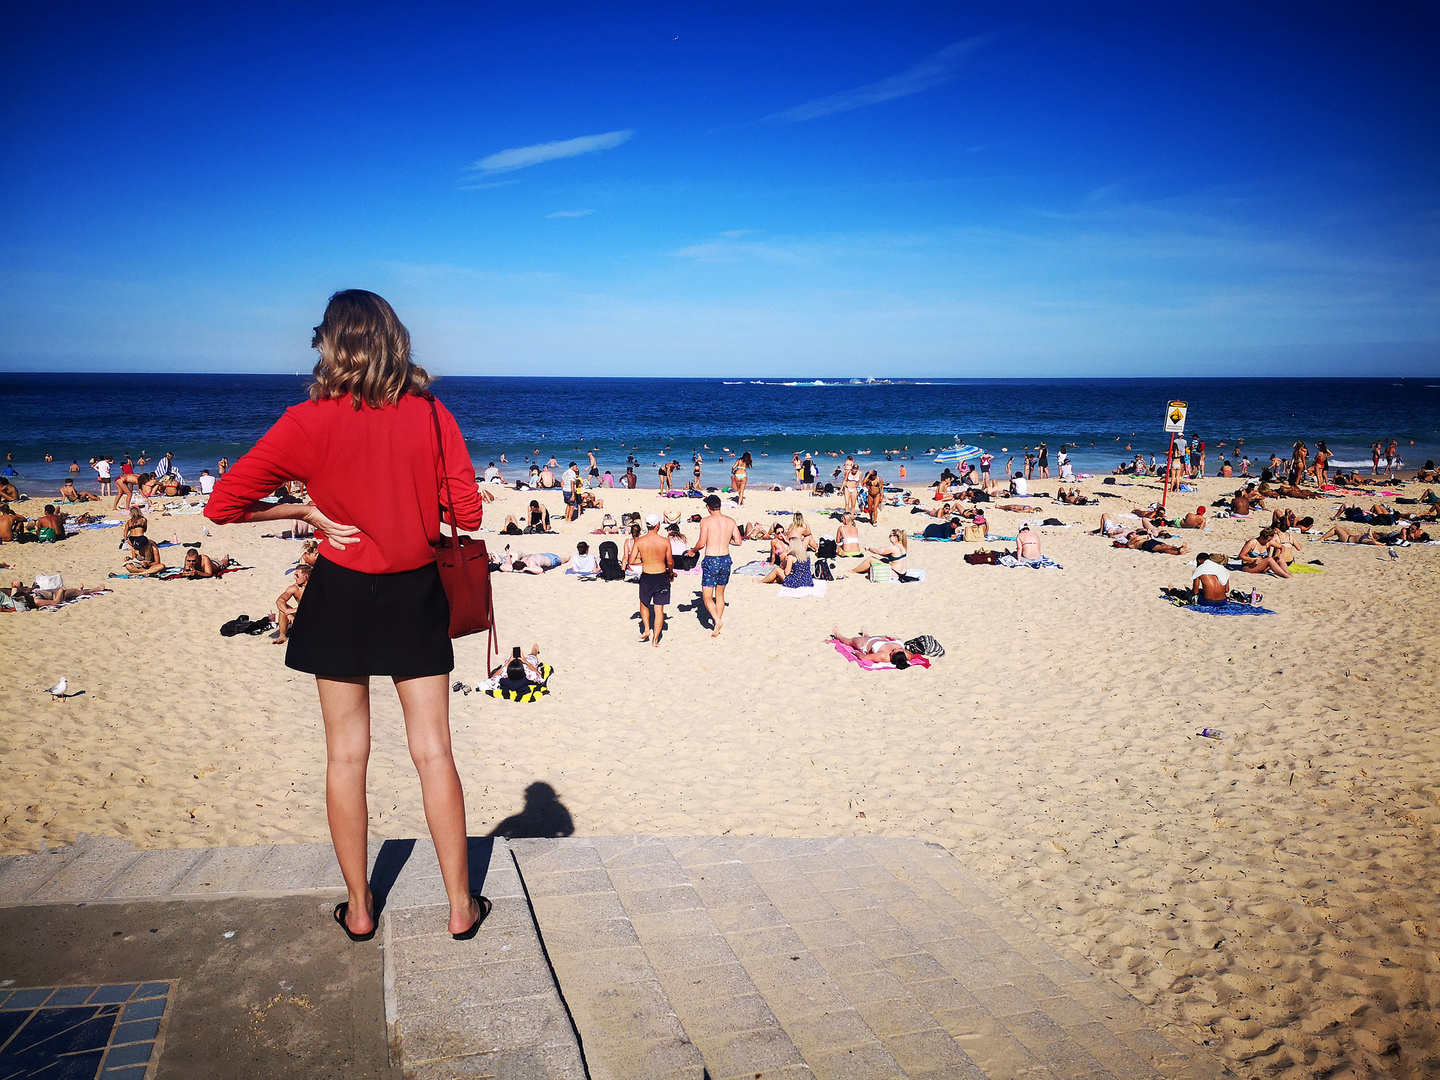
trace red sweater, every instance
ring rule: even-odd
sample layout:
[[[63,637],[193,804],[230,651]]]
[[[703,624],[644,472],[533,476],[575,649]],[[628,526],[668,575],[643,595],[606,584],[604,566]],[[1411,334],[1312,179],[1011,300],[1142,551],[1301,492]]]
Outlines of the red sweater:
[[[303,480],[314,504],[333,522],[359,527],[361,540],[340,550],[326,544],[324,556],[335,564],[366,573],[393,573],[415,569],[433,561],[432,544],[440,539],[440,503],[445,491],[429,401],[408,394],[395,406],[353,409],[349,397],[300,403],[288,409],[271,429],[218,480],[203,513],[220,525],[243,521],[255,504],[289,479]],[[461,530],[478,529],[483,514],[474,468],[455,419],[445,407],[437,402],[455,514]]]

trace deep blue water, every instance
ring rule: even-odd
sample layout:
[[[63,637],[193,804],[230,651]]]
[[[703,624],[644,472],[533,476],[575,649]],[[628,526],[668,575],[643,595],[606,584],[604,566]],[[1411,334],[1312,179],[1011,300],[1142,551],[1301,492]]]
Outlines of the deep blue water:
[[[729,474],[717,461],[724,447],[756,456],[752,481],[793,480],[792,452],[871,452],[862,462],[883,467],[887,449],[924,461],[928,448],[946,446],[958,436],[998,454],[997,470],[1027,445],[1071,443],[1081,471],[1108,471],[1133,450],[1164,456],[1163,412],[1171,398],[1189,402],[1188,433],[1206,440],[1211,467],[1241,439],[1252,460],[1275,450],[1287,458],[1294,439],[1325,439],[1340,462],[1367,462],[1374,440],[1396,438],[1407,465],[1440,458],[1440,379],[1127,379],[967,380],[901,385],[800,385],[702,380],[450,377],[437,381],[436,392],[457,417],[479,467],[505,453],[511,473],[533,453],[584,463],[583,451],[594,446],[601,465],[621,472],[633,451],[643,487],[657,484],[653,464],[667,448],[688,478],[692,453],[705,453],[707,482]],[[43,483],[63,476],[71,460],[172,451],[188,479],[226,455],[233,461],[250,446],[286,407],[304,398],[306,377],[270,375],[151,375],[0,373],[6,421],[0,443],[21,478]],[[912,478],[939,469],[910,465]]]

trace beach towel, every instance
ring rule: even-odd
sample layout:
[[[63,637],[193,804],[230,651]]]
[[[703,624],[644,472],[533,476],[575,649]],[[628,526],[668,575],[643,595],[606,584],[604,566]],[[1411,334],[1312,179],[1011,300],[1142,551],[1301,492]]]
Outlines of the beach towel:
[[[892,664],[888,662],[878,662],[864,656],[852,647],[839,641],[832,641],[835,650],[848,660],[868,671],[885,670],[899,670]],[[929,659],[922,655],[914,655],[911,660],[909,666],[927,668],[931,667]]]
[[[1289,566],[1290,573],[1325,573],[1326,571],[1322,568],[1303,563],[1296,562]]]
[[[106,521],[81,524],[71,524],[67,523],[67,531],[95,530],[112,528],[121,526],[122,522],[118,521],[110,521]]]
[[[818,581],[809,586],[797,587],[786,587],[782,585],[778,591],[782,597],[803,597],[807,596],[822,597],[826,596],[827,583],[823,581]]]
[[[1059,570],[1064,569],[1061,565],[1056,563],[1047,556],[1043,556],[1037,560],[1031,560],[1021,559],[1009,554],[1001,556],[997,564],[1010,568],[1050,569]]]
[[[1239,616],[1276,614],[1274,610],[1233,601],[1223,605],[1204,605],[1186,601],[1178,597],[1167,595],[1162,591],[1161,599],[1175,607],[1198,613],[1222,616]]]
[[[485,694],[494,698],[519,702],[532,703],[549,694],[548,681],[554,670],[552,666],[542,663],[540,667],[543,682],[537,683],[525,682],[523,688],[516,686],[509,686],[512,680],[495,678],[477,687]]]
[[[63,607],[72,605],[91,598],[93,596],[112,594],[113,590],[106,589],[97,591],[89,594],[80,596],[73,599],[50,605],[41,606],[34,609],[40,611],[48,611],[57,610]]]

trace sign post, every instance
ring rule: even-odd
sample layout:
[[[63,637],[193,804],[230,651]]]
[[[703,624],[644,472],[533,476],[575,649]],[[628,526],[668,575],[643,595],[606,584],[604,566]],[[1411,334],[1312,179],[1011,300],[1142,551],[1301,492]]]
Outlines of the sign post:
[[[1166,507],[1174,470],[1173,466],[1175,434],[1183,434],[1188,407],[1187,403],[1182,401],[1170,401],[1166,408],[1164,430],[1170,434],[1165,476],[1162,494],[1162,510]]]

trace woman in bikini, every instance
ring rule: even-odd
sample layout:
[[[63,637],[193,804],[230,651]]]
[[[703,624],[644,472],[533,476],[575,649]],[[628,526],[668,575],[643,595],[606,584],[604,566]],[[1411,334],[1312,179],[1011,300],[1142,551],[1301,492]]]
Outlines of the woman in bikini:
[[[902,669],[909,667],[911,655],[899,640],[887,635],[868,634],[863,627],[855,637],[842,636],[838,626],[832,628],[830,638],[853,649],[867,659],[877,662],[890,662],[897,668]]]
[[[149,474],[121,473],[115,480],[116,495],[111,509],[129,509],[143,482],[149,478]],[[124,506],[120,506],[123,498]]]
[[[905,562],[908,555],[908,540],[903,530],[893,528],[889,535],[890,543],[886,546],[867,549],[871,554],[849,572],[856,574],[867,573],[874,562],[878,561],[888,564],[893,574],[899,576],[905,574]]]
[[[861,557],[862,549],[853,513],[848,510],[844,513],[841,525],[837,529],[835,540],[838,557]]]
[[[748,481],[748,469],[753,466],[753,460],[751,454],[747,451],[738,458],[732,469],[732,486],[736,495],[738,505],[744,505],[746,488]]]
[[[803,513],[797,511],[793,514],[792,523],[785,531],[786,539],[802,538],[805,549],[813,550],[817,548],[817,544],[812,535],[811,531],[805,521]]]
[[[1279,577],[1288,578],[1293,576],[1284,564],[1274,558],[1269,549],[1270,542],[1274,535],[1274,529],[1262,529],[1257,537],[1246,541],[1238,556],[1244,572],[1255,574],[1270,572]]]

